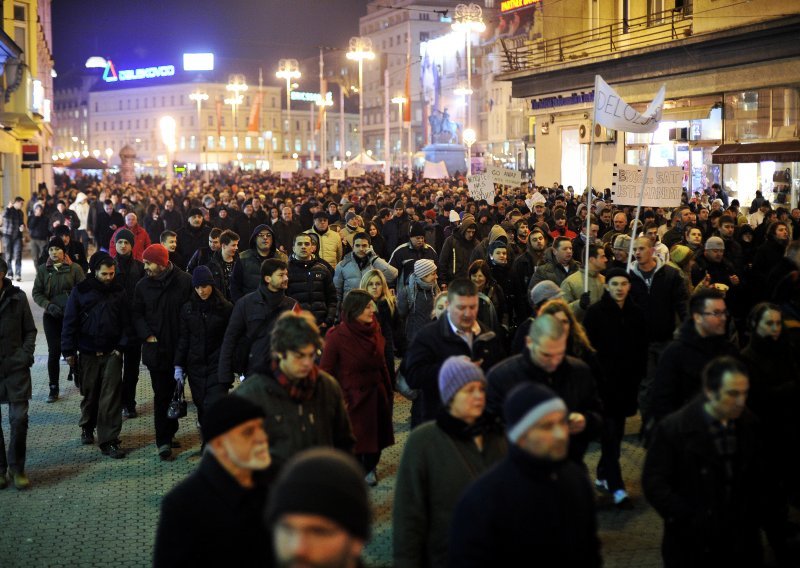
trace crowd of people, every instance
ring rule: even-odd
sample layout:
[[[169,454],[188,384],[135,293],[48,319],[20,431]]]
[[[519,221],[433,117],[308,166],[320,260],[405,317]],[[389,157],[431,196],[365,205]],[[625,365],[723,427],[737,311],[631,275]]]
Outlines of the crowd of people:
[[[8,204],[2,216],[3,257],[0,262],[0,402],[8,405],[10,439],[7,450],[0,427],[0,487],[29,488],[25,467],[31,376],[37,331],[27,296],[18,286],[25,241],[37,269],[31,297],[40,307],[47,348],[48,404],[60,401],[62,380],[73,380],[81,391],[80,441],[115,459],[125,458],[123,421],[138,418],[136,395],[141,364],[147,368],[152,388],[155,454],[164,462],[175,459],[185,383],[189,387],[203,444],[198,470],[164,498],[153,560],[160,567],[238,558],[243,564],[356,566],[371,532],[368,487],[378,485],[382,451],[394,444],[393,418],[395,395],[411,399],[410,427],[396,478],[392,522],[395,567],[516,565],[527,556],[569,566],[601,566],[602,557],[594,509],[600,494],[621,511],[636,507],[620,466],[627,418],[641,415],[641,441],[648,449],[642,479],[644,497],[664,520],[664,566],[763,566],[762,530],[777,564],[793,567],[797,529],[789,520],[790,507],[800,507],[800,428],[794,415],[800,401],[800,209],[774,209],[760,194],[746,212],[717,185],[671,209],[645,207],[637,221],[633,207],[614,205],[607,189],[590,201],[559,185],[499,188],[492,203],[471,198],[463,179],[383,182],[372,174],[342,182],[239,173],[219,173],[209,183],[190,175],[170,187],[154,177],[123,185],[118,179],[61,178],[26,202],[19,197]],[[583,460],[592,442],[600,443],[599,465],[591,473]],[[272,549],[232,546],[231,529],[245,542],[268,541]]]

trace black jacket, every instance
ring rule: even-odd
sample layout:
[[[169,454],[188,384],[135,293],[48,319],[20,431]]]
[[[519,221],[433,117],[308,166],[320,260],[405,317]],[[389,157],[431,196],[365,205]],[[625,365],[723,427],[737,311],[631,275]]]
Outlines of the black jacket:
[[[424,244],[421,249],[416,249],[409,243],[405,243],[392,251],[391,256],[388,261],[390,265],[398,270],[398,278],[396,282],[396,286],[407,285],[409,276],[414,272],[414,264],[417,260],[426,259],[432,260],[435,264],[439,259],[437,253],[430,244]]]
[[[503,423],[503,407],[506,397],[516,386],[528,382],[536,382],[552,388],[564,401],[569,411],[583,414],[586,420],[586,426],[583,432],[570,436],[569,457],[577,462],[581,462],[591,440],[599,435],[602,421],[601,416],[601,405],[594,378],[587,364],[573,356],[566,356],[554,373],[550,374],[534,364],[527,352],[506,359],[491,368],[487,375],[488,386],[486,412]]]
[[[153,566],[157,568],[212,566],[271,567],[274,563],[271,535],[263,523],[263,512],[267,502],[268,490],[274,476],[272,467],[257,476],[255,488],[243,488],[219,463],[213,455],[206,453],[196,470],[164,496],[155,541]]]
[[[219,357],[225,333],[234,306],[223,297],[219,291],[215,290],[207,301],[202,301],[195,292],[189,301],[184,304],[180,312],[180,333],[174,360],[174,364],[183,368],[190,377],[205,379],[205,384],[230,383],[230,376],[222,381],[218,380]]]
[[[113,211],[110,215],[105,212],[105,210],[101,210],[97,215],[95,223],[95,238],[100,247],[107,250],[111,246],[110,242],[114,232],[119,228],[125,225],[124,219],[118,211]]]
[[[267,223],[256,227],[250,237],[248,250],[241,253],[234,266],[230,284],[231,299],[234,303],[247,294],[256,290],[263,281],[260,270],[262,262],[268,258],[277,258],[286,261],[286,256],[278,250],[274,230]],[[258,253],[256,240],[257,236],[263,229],[273,234],[273,241],[267,256],[262,256]]]
[[[291,222],[287,222],[282,219],[273,226],[275,235],[276,245],[278,248],[282,248],[287,255],[292,254],[294,237],[301,232],[303,229],[299,222],[293,219]]]
[[[225,260],[222,258],[221,249],[212,253],[205,264],[211,272],[214,281],[214,285],[223,295],[227,300],[231,301],[230,283],[233,269],[231,266],[231,271],[226,273],[225,266]],[[233,259],[234,265],[239,260],[238,252]]]
[[[34,353],[37,331],[32,315],[28,299],[24,291],[13,285],[10,279],[4,278],[0,290],[0,403],[28,401],[31,397],[32,389],[30,369],[34,362]]]
[[[237,344],[241,342],[250,342],[250,347],[246,376],[256,372],[264,373],[269,370],[271,359],[271,340],[270,335],[275,322],[280,314],[293,308],[296,303],[294,299],[287,297],[284,292],[270,292],[264,282],[256,290],[245,296],[235,304],[222,345],[219,360],[219,382],[228,382],[235,371],[233,357]]]
[[[129,324],[129,303],[123,287],[114,280],[108,286],[101,283],[91,274],[73,288],[68,299],[62,324],[61,351],[65,357],[73,355],[77,352],[85,353],[108,352],[116,349],[121,351],[127,344],[127,331]]]
[[[600,543],[597,534],[593,491],[583,468],[569,460],[554,462],[535,458],[516,446],[510,446],[507,457],[470,486],[455,509],[451,528],[449,566],[456,568],[472,568],[524,566],[556,566],[589,568],[601,566]]]
[[[190,275],[170,265],[169,270],[158,278],[143,277],[136,285],[132,310],[132,317],[139,340],[144,342],[142,349],[142,362],[152,370],[157,369],[164,371],[172,369],[175,351],[177,347],[180,330],[180,310],[184,303],[189,300],[193,291]],[[145,343],[146,338],[152,335],[158,339],[156,343]]]
[[[472,348],[462,339],[453,332],[447,314],[443,314],[439,319],[424,326],[417,334],[408,349],[401,368],[409,386],[421,390],[421,403],[419,398],[413,402],[422,405],[421,421],[434,420],[438,411],[442,406],[438,383],[438,373],[446,358],[456,355],[464,355],[475,361],[482,361],[481,366],[485,373],[497,362],[503,359],[505,352],[499,337],[485,326],[480,324],[481,332],[474,338]]]
[[[195,252],[200,248],[208,245],[208,238],[212,228],[204,222],[199,228],[195,228],[188,224],[177,231],[177,251],[183,259],[191,259]]]
[[[393,217],[386,223],[385,223],[381,232],[386,242],[386,246],[387,250],[392,251],[400,245],[409,241],[410,218],[405,212],[400,216]]]
[[[686,319],[688,312],[688,292],[681,275],[678,270],[657,260],[656,268],[649,288],[639,270],[638,265],[634,264],[630,271],[631,277],[631,288],[629,297],[647,313],[648,319],[648,340],[652,342],[665,342],[671,340],[678,321]]]
[[[131,302],[133,301],[136,284],[145,276],[143,263],[135,259],[131,253],[124,257],[118,254],[115,258],[116,270],[115,282],[121,285],[125,290],[127,298]]]
[[[325,324],[329,327],[334,324],[336,317],[337,295],[333,280],[333,273],[323,262],[315,258],[308,261],[301,261],[292,255],[289,260],[288,267],[288,277],[289,281],[286,294],[298,302],[303,309],[311,312],[315,317],[318,324]]]

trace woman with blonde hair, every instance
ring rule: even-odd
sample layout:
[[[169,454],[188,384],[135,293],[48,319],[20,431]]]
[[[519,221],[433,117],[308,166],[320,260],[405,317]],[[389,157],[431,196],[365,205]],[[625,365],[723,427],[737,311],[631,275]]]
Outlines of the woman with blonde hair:
[[[376,303],[377,309],[376,317],[385,341],[384,353],[391,382],[394,387],[396,380],[396,373],[394,355],[393,329],[396,323],[397,315],[397,299],[391,290],[383,273],[377,269],[371,269],[362,276],[359,287],[367,291]]]
[[[602,373],[596,353],[583,326],[576,318],[568,304],[562,298],[555,298],[542,305],[538,315],[548,314],[552,315],[566,327],[568,335],[567,348],[567,354],[583,360],[590,368],[597,384],[602,380]]]

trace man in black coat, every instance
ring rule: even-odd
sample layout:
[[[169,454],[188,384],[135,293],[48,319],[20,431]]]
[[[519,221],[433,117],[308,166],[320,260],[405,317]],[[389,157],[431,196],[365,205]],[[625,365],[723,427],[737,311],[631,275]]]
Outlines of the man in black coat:
[[[193,208],[188,211],[188,224],[177,231],[178,247],[177,251],[183,259],[191,259],[196,251],[202,247],[207,246],[208,237],[211,230],[211,226],[205,224],[202,212],[199,208]]]
[[[408,242],[399,246],[391,252],[388,262],[392,266],[398,270],[398,277],[396,282],[396,286],[407,285],[409,277],[414,271],[414,264],[417,260],[428,259],[438,263],[439,256],[432,246],[426,243],[424,225],[415,222],[411,224]]]
[[[68,299],[62,324],[61,351],[68,363],[81,376],[75,380],[82,393],[80,428],[82,444],[94,443],[94,429],[97,428],[99,448],[103,454],[115,459],[124,458],[126,454],[119,439],[122,423],[121,409],[122,401],[122,356],[127,340],[127,330],[129,323],[129,304],[124,287],[115,281],[116,267],[115,260],[103,251],[97,251],[90,261],[91,274],[73,288]]]
[[[297,301],[303,309],[311,312],[315,317],[322,334],[334,324],[336,318],[337,294],[333,281],[333,275],[328,265],[314,256],[312,238],[308,233],[302,233],[295,236],[292,252],[288,265],[288,285],[286,294]]]
[[[174,437],[178,430],[178,420],[167,418],[167,411],[175,389],[173,358],[177,346],[180,329],[180,310],[184,303],[189,300],[192,292],[191,275],[174,267],[169,261],[168,250],[159,244],[149,246],[143,253],[144,269],[147,277],[140,280],[136,285],[132,311],[132,316],[139,340],[143,342],[142,351],[142,361],[149,368],[154,396],[154,406],[153,410],[158,454],[162,460],[171,460],[173,446],[177,447]]]
[[[276,245],[282,252],[288,256],[291,252],[295,235],[299,234],[303,229],[299,222],[293,218],[293,212],[291,206],[283,206],[281,213],[281,218],[274,226]]]
[[[567,404],[550,389],[538,383],[526,383],[513,391],[504,405],[509,451],[505,459],[487,472],[468,488],[455,509],[451,529],[449,566],[455,568],[534,565],[590,568],[602,566],[594,506],[594,494],[582,466],[567,458],[570,438]]]
[[[220,247],[218,251],[213,252],[204,264],[208,267],[212,274],[215,286],[223,295],[227,300],[231,300],[230,284],[234,265],[239,258],[238,249],[240,238],[238,234],[230,230],[223,230],[219,237]]]
[[[119,212],[114,210],[113,202],[109,199],[104,202],[102,211],[98,212],[94,228],[95,241],[98,248],[107,249],[111,240],[112,236],[117,229],[124,226],[125,222],[123,216]]]
[[[535,382],[552,388],[565,402],[569,411],[569,428],[570,432],[569,457],[577,463],[581,463],[590,441],[599,434],[602,422],[600,414],[601,406],[594,378],[588,366],[579,359],[566,355],[568,334],[562,323],[553,316],[545,314],[536,318],[530,328],[524,352],[502,361],[490,369],[487,375],[487,412],[502,422],[502,409],[507,396],[519,384]]]
[[[642,477],[643,494],[664,520],[662,552],[665,568],[698,568],[710,566],[758,567],[763,565],[760,528],[764,528],[779,558],[783,555],[784,510],[775,492],[776,485],[765,472],[755,417],[745,406],[749,388],[749,380],[744,366],[732,357],[721,357],[712,361],[703,371],[703,394],[658,424],[646,457]]]
[[[418,332],[405,355],[401,369],[410,387],[422,391],[412,404],[411,427],[435,418],[442,405],[438,385],[438,373],[445,360],[453,355],[465,355],[482,368],[485,372],[504,357],[505,351],[499,337],[477,320],[478,306],[478,293],[475,284],[465,279],[454,279],[448,288],[448,309],[437,321],[429,323]]]
[[[386,242],[387,250],[393,251],[398,246],[409,241],[409,230],[411,221],[405,210],[402,200],[398,199],[394,205],[394,216],[383,225],[382,235]]]
[[[264,429],[264,414],[262,409],[243,397],[226,396],[211,407],[202,426],[203,437],[208,441],[204,456],[197,469],[163,498],[155,542],[153,565],[157,568],[171,568],[177,566],[214,566],[273,567],[271,539],[262,519],[273,474],[268,439]]]

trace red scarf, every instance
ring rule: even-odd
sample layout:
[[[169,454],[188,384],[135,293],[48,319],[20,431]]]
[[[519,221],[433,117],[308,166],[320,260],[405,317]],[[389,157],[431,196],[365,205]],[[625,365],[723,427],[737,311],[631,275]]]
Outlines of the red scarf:
[[[291,400],[298,403],[308,401],[313,397],[318,377],[318,368],[315,364],[307,377],[299,380],[291,380],[281,371],[277,360],[273,360],[271,366],[272,373],[281,387],[285,389]]]

